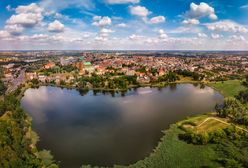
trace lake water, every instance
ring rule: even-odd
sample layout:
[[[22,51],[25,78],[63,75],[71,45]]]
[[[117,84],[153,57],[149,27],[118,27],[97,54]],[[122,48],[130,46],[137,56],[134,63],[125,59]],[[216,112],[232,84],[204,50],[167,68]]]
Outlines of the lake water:
[[[21,104],[24,109],[33,119],[33,129],[37,132],[40,137],[40,141],[38,144],[38,149],[49,149],[57,161],[61,162],[61,167],[72,168],[79,167],[83,164],[87,164],[103,166],[111,166],[114,164],[128,165],[133,163],[148,156],[156,146],[159,140],[163,135],[161,131],[168,128],[169,125],[192,115],[205,113],[214,110],[215,104],[223,101],[223,97],[212,89],[208,87],[202,88],[194,86],[191,84],[179,84],[160,89],[154,88],[140,88],[128,91],[124,94],[117,94],[113,95],[104,93],[95,93],[92,91],[80,94],[77,90],[63,89],[55,87],[41,87],[37,89],[28,89],[22,99]]]

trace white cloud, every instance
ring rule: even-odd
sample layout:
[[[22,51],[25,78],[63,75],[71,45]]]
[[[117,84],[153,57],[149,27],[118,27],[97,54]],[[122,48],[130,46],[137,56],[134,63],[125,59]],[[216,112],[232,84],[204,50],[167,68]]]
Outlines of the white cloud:
[[[112,21],[110,20],[112,19],[107,16],[101,17],[103,16],[95,16],[93,17],[93,21],[92,25],[102,27],[109,25],[111,25]]]
[[[164,21],[166,20],[164,16],[157,16],[152,18],[148,21],[150,22],[148,23],[155,24],[166,22]]]
[[[130,40],[139,40],[144,37],[139,35],[133,34],[128,37]]]
[[[64,31],[64,26],[60,21],[56,20],[55,21],[49,24],[48,27],[48,31],[50,32],[59,33]]]
[[[106,0],[106,3],[113,4],[121,4],[134,3],[132,4],[138,3],[141,1],[139,0]]]
[[[208,36],[204,33],[198,33],[198,35],[197,33],[198,37],[203,38],[207,38]]]
[[[7,25],[5,26],[7,30],[9,30],[11,34],[18,34],[22,32],[24,28],[28,28],[33,27],[38,24],[43,20],[43,18],[42,11],[44,10],[37,5],[38,4],[32,3],[30,5],[24,6],[18,6],[15,10],[16,14],[12,15],[6,22]]]
[[[100,33],[113,33],[114,31],[110,29],[102,28],[100,31]]]
[[[9,32],[8,32],[4,30],[0,30],[0,39],[8,38],[10,36]]]
[[[185,20],[181,23],[188,25],[198,25],[200,23],[198,19],[187,19]]]
[[[127,24],[123,23],[121,23],[116,26],[122,28],[128,27],[127,26]]]
[[[30,38],[34,40],[45,41],[50,39],[50,36],[43,34],[35,34],[30,37]]]
[[[215,9],[207,4],[207,3],[202,2],[198,5],[192,2],[190,6],[190,9],[187,13],[186,11],[186,16],[190,18],[194,18],[198,19],[203,17],[207,17],[212,20],[216,20],[218,18],[216,14],[215,13]]]
[[[212,33],[211,36],[212,39],[218,39],[224,36],[221,35],[219,34],[216,34]]]
[[[19,35],[23,32],[24,28],[18,25],[14,25],[16,24],[12,25],[6,25],[5,28],[6,32],[7,31],[12,35]]]
[[[230,36],[231,41],[232,40],[245,41],[246,41],[245,37],[241,35],[234,35]]]
[[[11,18],[7,20],[7,24],[15,25],[14,24],[20,25],[24,27],[32,27],[38,24],[43,18],[43,16],[39,13],[35,14],[37,13],[22,13],[17,15],[13,15],[10,17]]]
[[[158,16],[152,17],[150,20],[148,17],[149,13],[150,15],[151,13],[146,7],[142,6],[130,6],[129,9],[130,13],[135,16],[141,17],[144,22],[148,24],[156,24],[165,22],[166,18],[163,16]]]
[[[30,5],[24,6],[19,6],[16,8],[16,12],[17,14],[26,13],[42,13],[43,9],[39,7],[36,3],[31,3]]]
[[[163,29],[159,29],[158,32],[159,33],[159,37],[160,39],[164,39],[168,37],[167,35]]]
[[[101,36],[96,36],[95,39],[95,41],[102,41],[103,42],[109,40],[105,37]]]
[[[104,28],[100,29],[100,30],[98,34],[95,38],[95,41],[103,41],[101,42],[107,41],[110,34],[111,33],[115,32],[114,31],[110,29]]]
[[[184,35],[186,34],[190,34],[195,33],[193,34],[199,33],[203,32],[202,31],[201,27],[197,26],[192,27],[190,26],[181,26],[174,29],[170,30],[169,29],[169,33],[184,34]]]
[[[240,33],[246,33],[248,32],[248,28],[235,22],[228,20],[223,20],[225,21],[221,21],[213,23],[206,24],[207,28],[212,31],[221,31],[225,32]]]
[[[137,16],[142,17],[146,17],[150,14],[149,10],[145,7],[141,6],[131,6],[129,9],[131,14]]]
[[[211,20],[217,20],[218,18],[216,14],[210,14],[209,17]]]

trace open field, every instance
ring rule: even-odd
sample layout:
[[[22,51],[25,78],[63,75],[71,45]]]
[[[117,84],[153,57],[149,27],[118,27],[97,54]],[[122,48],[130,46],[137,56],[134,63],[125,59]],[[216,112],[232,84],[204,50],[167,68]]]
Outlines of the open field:
[[[221,118],[217,117],[214,113],[210,113],[208,114],[190,118],[181,122],[178,123],[178,125],[185,129],[190,130],[197,134],[199,134],[207,132],[212,132],[217,130],[226,128],[232,124],[227,118]],[[235,124],[236,128],[242,130],[246,132],[248,132],[248,130],[245,128],[239,125]]]
[[[222,94],[223,94],[224,97],[233,97],[238,94],[241,90],[245,90],[245,88],[242,84],[241,86],[241,81],[237,80],[228,80],[230,81],[218,82],[212,82],[208,83],[208,85],[218,91]]]

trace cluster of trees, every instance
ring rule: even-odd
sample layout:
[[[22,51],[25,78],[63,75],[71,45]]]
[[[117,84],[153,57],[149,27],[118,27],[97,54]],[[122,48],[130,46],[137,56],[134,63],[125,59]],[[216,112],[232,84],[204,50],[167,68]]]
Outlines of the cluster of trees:
[[[158,78],[158,82],[176,82],[174,81],[179,80],[179,78],[175,72],[169,71],[167,74],[162,76]]]
[[[79,88],[88,88],[90,83],[90,86],[91,84],[93,88],[100,88],[117,89],[127,89],[129,85],[136,85],[138,84],[136,76],[124,76],[116,77],[112,78],[107,76],[101,76],[94,74],[90,77],[88,76],[84,76],[82,77],[78,80],[79,84],[78,83]]]
[[[239,129],[233,125],[230,126],[224,129],[219,129],[213,132],[197,134],[190,131],[185,130],[186,132],[187,133],[179,134],[179,139],[180,139],[192,144],[197,145],[215,144],[215,146],[212,146],[214,149],[218,157],[219,158],[215,160],[224,166],[222,167],[239,168],[247,167],[248,163],[248,158],[247,156],[248,150],[247,146],[248,142],[248,133],[240,129]]]
[[[6,87],[4,84],[4,83],[1,79],[0,81],[0,95],[4,95],[7,88]]]
[[[247,89],[243,91],[240,91],[238,95],[235,97],[243,104],[248,103],[248,89]]]
[[[1,79],[0,81],[0,95],[4,95],[7,88],[6,87],[4,84],[4,83]],[[0,78],[3,78],[3,69],[4,68],[0,67]]]
[[[215,109],[216,109],[217,114],[221,117],[225,117],[224,118],[228,117],[232,119],[235,122],[239,124],[246,125],[248,125],[248,111],[247,107],[239,102],[240,101],[234,98],[225,98],[224,103],[221,105],[216,105]]]
[[[35,147],[37,140],[36,136],[33,136],[31,129],[31,121],[29,118],[21,108],[20,106],[20,102],[17,98],[20,93],[19,90],[16,92],[5,96],[4,99],[0,101],[0,167],[27,167],[38,168],[43,167],[56,168],[57,166],[52,159],[51,159],[48,165],[43,160],[38,154],[39,153]],[[50,156],[45,158],[51,158]]]
[[[248,137],[248,133],[235,127],[235,126],[232,125],[224,129],[219,129],[215,131],[211,132],[207,132],[201,133],[198,134],[188,130],[183,130],[186,132],[182,134],[179,134],[179,139],[186,141],[186,142],[198,145],[204,145],[210,143],[216,143],[216,144],[221,142],[225,139],[234,140],[238,140],[247,139]]]
[[[247,87],[248,87],[248,75],[245,76],[245,82],[244,80],[242,84]]]
[[[74,71],[77,72],[78,70],[77,68],[71,65],[67,65],[63,66],[57,66],[53,68],[47,69],[42,69],[41,72],[45,75],[50,76],[52,74],[59,73],[63,73],[67,72],[70,73]]]
[[[204,76],[203,74],[199,74],[195,72],[193,72],[186,70],[178,70],[175,72],[179,75],[181,75],[185,77],[190,77],[194,80],[199,81],[203,80]]]

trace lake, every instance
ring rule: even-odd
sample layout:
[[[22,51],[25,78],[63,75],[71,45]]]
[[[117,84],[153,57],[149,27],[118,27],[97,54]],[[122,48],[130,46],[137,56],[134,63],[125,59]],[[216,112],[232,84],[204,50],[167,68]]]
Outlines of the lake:
[[[148,156],[156,146],[163,135],[161,131],[168,128],[172,124],[189,116],[209,112],[213,110],[216,103],[221,103],[224,97],[209,87],[205,87],[195,86],[191,84],[179,84],[165,87],[161,89],[148,87],[129,90],[125,93],[110,94],[106,93],[97,93],[92,91],[86,92],[80,92],[74,89],[64,89],[56,87],[43,86],[36,89],[28,89],[25,93],[21,101],[22,108],[33,118],[33,129],[37,132],[40,137],[37,148],[50,150],[56,160],[60,162],[61,167],[72,168],[80,167],[83,164],[87,164],[103,166],[112,166],[113,164],[126,165],[131,164]]]

